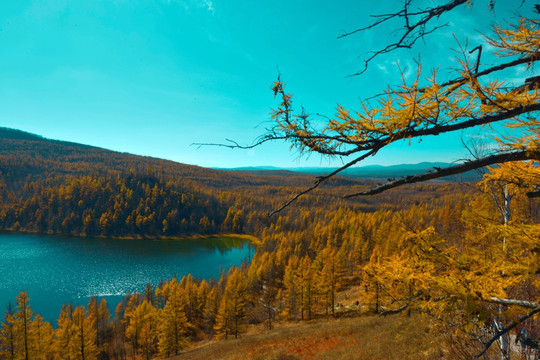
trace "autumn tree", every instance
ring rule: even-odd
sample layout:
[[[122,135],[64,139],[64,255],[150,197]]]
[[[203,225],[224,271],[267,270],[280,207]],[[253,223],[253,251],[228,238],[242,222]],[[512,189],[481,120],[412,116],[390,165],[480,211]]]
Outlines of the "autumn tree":
[[[35,349],[32,327],[32,318],[34,314],[30,307],[28,294],[25,290],[16,297],[16,311],[14,315],[14,330],[16,335],[15,338],[16,358],[27,360],[32,357],[32,353]]]
[[[93,297],[91,297],[88,307],[88,316],[92,317],[96,321],[93,321],[96,334],[96,343],[99,353],[102,354],[106,352],[104,347],[106,338],[109,332],[110,326],[110,313],[105,299],[101,299],[98,306],[97,300]]]
[[[138,354],[140,343],[141,319],[142,314],[139,312],[137,310],[141,302],[141,298],[139,294],[136,293],[126,297],[128,298],[126,306],[124,310],[123,319],[125,323],[125,333],[126,339],[130,342],[131,346],[131,350],[132,358],[135,359],[137,352]]]
[[[88,314],[83,305],[75,307],[71,317],[71,324],[72,340],[69,350],[72,354],[71,358],[77,360],[97,360],[98,351],[96,343],[97,333],[95,326],[96,318],[92,314]]]
[[[10,302],[4,316],[3,320],[1,324],[0,333],[0,357],[4,359],[13,360],[15,359],[15,342],[16,340],[15,327],[14,310],[12,304]]]
[[[300,304],[299,304],[301,311],[300,310],[302,320],[307,319],[311,320],[313,311],[314,301],[314,295],[315,291],[314,286],[314,277],[312,263],[311,258],[307,255],[301,259],[300,264],[299,274],[300,296]]]
[[[157,352],[158,317],[158,311],[149,301],[145,300],[137,306],[134,311],[129,317],[129,323],[126,329],[126,334],[129,339],[137,338],[138,347],[137,351],[143,354],[145,359],[150,359],[152,355]]]
[[[449,81],[433,69],[426,77],[420,60],[416,60],[416,76],[410,81],[403,73],[402,83],[361,102],[356,111],[338,105],[335,115],[320,125],[320,116],[314,116],[303,109],[295,111],[292,98],[280,76],[272,86],[273,94],[279,98],[279,106],[272,112],[273,125],[253,145],[241,146],[235,143],[223,146],[250,148],[273,140],[286,140],[300,153],[342,158],[344,164],[334,171],[317,178],[312,186],[298,193],[271,214],[278,212],[341,172],[359,163],[395,143],[420,141],[425,138],[480,128],[491,139],[488,151],[478,156],[424,173],[393,179],[370,189],[352,188],[346,198],[377,194],[396,187],[462,173],[487,166],[509,164],[491,174],[514,184],[531,200],[540,195],[537,163],[540,159],[540,122],[537,117],[540,106],[540,78],[534,74],[534,65],[540,58],[540,23],[532,13],[540,7],[524,0],[520,5],[530,16],[519,16],[511,23],[494,25],[490,32],[484,31],[483,45],[493,52],[489,67],[483,65],[482,45],[470,50],[466,44],[459,44],[458,67]],[[481,344],[477,355],[481,355],[513,329],[540,313],[540,300],[537,295],[531,299],[513,297],[512,289],[525,282],[540,290],[538,247],[540,227],[531,217],[514,221],[509,214],[503,214],[504,221],[496,225],[474,216],[464,225],[466,234],[456,243],[454,238],[451,243],[431,227],[420,229],[404,229],[406,240],[394,255],[378,259],[382,272],[372,277],[378,289],[381,282],[394,299],[387,303],[387,313],[398,312],[413,306],[423,312],[452,324]],[[403,0],[403,7],[395,12],[376,16],[373,24],[342,34],[346,38],[363,31],[375,31],[383,24],[404,20],[396,41],[377,50],[367,57],[364,69],[353,75],[361,75],[367,67],[379,58],[397,49],[410,49],[419,40],[437,31],[443,24],[437,22],[444,15],[459,7],[473,6],[472,0],[449,0],[437,3],[428,3]],[[500,322],[487,337],[471,332],[480,319],[498,318]],[[538,339],[524,339],[521,344],[538,347]],[[503,202],[510,198],[508,192],[499,197],[499,207],[505,211]],[[495,10],[497,1],[489,1],[488,9]],[[509,358],[511,354],[501,351],[503,358]],[[499,316],[502,308],[506,316]],[[517,73],[521,80],[514,80]]]
[[[44,320],[42,316],[38,314],[36,314],[32,323],[35,345],[37,350],[35,356],[36,359],[41,360],[46,360],[51,359],[54,354],[53,349],[54,334],[54,330],[50,323]]]
[[[232,268],[228,274],[225,289],[221,301],[215,324],[216,335],[220,338],[226,339],[230,336],[238,337],[240,333],[244,332],[245,326],[246,310],[247,282],[244,275],[238,268]]]
[[[189,341],[187,337],[188,330],[191,325],[188,321],[185,310],[187,304],[187,300],[185,292],[181,287],[175,277],[172,280],[162,285],[156,292],[157,297],[162,298],[165,303],[164,307],[160,309],[158,315],[159,353],[163,356],[177,355],[183,349],[188,345]]]
[[[301,298],[300,269],[300,262],[297,256],[291,256],[285,269],[283,280],[283,289],[281,289],[278,296],[283,303],[284,312],[286,316],[291,317],[297,322],[299,321],[299,315],[302,303],[301,302]]]
[[[64,360],[73,360],[74,358],[71,353],[71,352],[67,350],[72,348],[74,340],[72,330],[72,321],[73,307],[70,303],[69,305],[63,305],[61,310],[57,321],[58,325],[57,329],[55,330],[55,334],[54,347],[56,358]]]

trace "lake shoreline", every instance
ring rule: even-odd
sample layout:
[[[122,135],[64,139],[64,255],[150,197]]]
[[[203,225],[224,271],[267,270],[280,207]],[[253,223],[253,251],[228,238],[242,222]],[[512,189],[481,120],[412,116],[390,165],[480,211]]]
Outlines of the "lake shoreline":
[[[0,234],[4,233],[9,234],[28,234],[65,237],[81,238],[92,239],[92,238],[99,239],[128,240],[140,240],[144,239],[151,240],[162,240],[181,241],[185,240],[187,241],[205,239],[209,238],[214,239],[242,239],[247,241],[252,245],[257,246],[261,244],[261,241],[256,236],[248,234],[222,233],[218,234],[200,234],[177,236],[154,236],[134,235],[116,236],[94,235],[78,234],[80,235],[45,232],[22,229],[17,230],[8,228],[6,229],[0,229]]]
[[[15,301],[17,295],[22,291],[26,291],[30,297],[33,310],[51,322],[56,321],[62,304],[87,305],[90,297],[105,298],[112,312],[117,304],[129,293],[142,292],[148,283],[156,287],[161,283],[175,277],[179,279],[190,274],[193,278],[218,281],[223,272],[234,266],[241,267],[243,263],[250,262],[255,251],[254,238],[250,236],[234,234],[184,237],[177,239],[157,239],[133,238],[129,239],[95,238],[0,231],[0,272],[3,276],[0,286],[0,309]]]

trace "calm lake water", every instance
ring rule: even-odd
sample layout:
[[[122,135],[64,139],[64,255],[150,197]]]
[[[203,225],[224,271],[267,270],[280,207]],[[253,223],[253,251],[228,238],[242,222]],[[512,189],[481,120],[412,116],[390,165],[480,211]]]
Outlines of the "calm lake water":
[[[2,317],[9,301],[14,303],[16,295],[22,290],[28,291],[32,309],[55,324],[62,304],[71,302],[75,305],[87,305],[91,296],[106,299],[112,314],[116,305],[127,292],[142,291],[147,282],[156,285],[162,280],[169,280],[175,275],[180,277],[189,273],[201,279],[219,278],[221,269],[227,269],[233,265],[239,266],[244,260],[248,260],[254,251],[244,239],[220,238],[173,240],[152,240],[144,239],[130,240],[108,239],[95,239],[24,234],[0,234],[0,317]]]

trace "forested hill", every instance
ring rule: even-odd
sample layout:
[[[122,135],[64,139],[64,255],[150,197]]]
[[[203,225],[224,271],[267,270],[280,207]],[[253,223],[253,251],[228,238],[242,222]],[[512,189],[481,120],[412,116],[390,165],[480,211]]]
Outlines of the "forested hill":
[[[138,236],[180,236],[194,234],[214,234],[227,232],[254,233],[270,223],[267,213],[283,204],[289,197],[312,183],[312,175],[292,172],[276,172],[250,173],[216,170],[159,159],[116,152],[81,144],[52,140],[17,130],[0,128],[0,229],[7,229],[71,235]],[[334,178],[315,195],[304,196],[292,212],[297,213],[299,209],[311,207],[315,203],[328,210],[345,206],[367,211],[386,206],[401,207],[412,201],[417,203],[427,196],[432,202],[435,190],[428,185],[377,197],[345,201],[340,198],[345,188],[366,186],[369,181],[347,178]],[[444,196],[445,192],[437,187],[437,194]],[[289,210],[282,215],[287,216]]]
[[[310,182],[308,175],[292,174],[285,176],[262,176],[215,170],[148,157],[137,156],[69,142],[51,140],[32,134],[12,129],[0,128],[0,228],[77,235],[138,236],[177,236],[203,233],[246,232],[248,213],[251,225],[250,230],[259,222],[256,218],[264,218],[271,205],[263,209],[252,201],[239,201],[256,187],[265,193],[279,191],[269,189],[284,185],[296,187]],[[337,179],[333,184],[350,185],[351,180]]]

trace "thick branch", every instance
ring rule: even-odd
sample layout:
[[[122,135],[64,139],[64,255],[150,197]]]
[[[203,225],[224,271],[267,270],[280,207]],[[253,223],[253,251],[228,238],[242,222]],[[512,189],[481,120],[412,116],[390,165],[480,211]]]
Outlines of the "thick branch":
[[[524,150],[507,153],[497,154],[470,161],[457,165],[444,168],[439,168],[434,171],[405,177],[382,185],[366,191],[348,195],[343,198],[350,198],[360,196],[379,194],[387,190],[407,184],[417,183],[458,174],[490,165],[507,162],[527,160],[530,159],[539,159],[539,154],[532,154]]]
[[[342,136],[335,136],[319,134],[311,135],[294,135],[288,134],[282,135],[278,135],[274,132],[265,136],[253,144],[244,146],[228,139],[231,144],[201,143],[194,143],[191,145],[202,146],[218,146],[231,148],[250,149],[268,142],[278,140],[296,140],[306,143],[314,141],[334,141],[348,145],[354,148],[347,150],[320,149],[312,150],[323,155],[336,156],[348,156],[363,151],[369,151],[373,149],[377,149],[377,151],[383,147],[399,140],[410,139],[418,137],[436,135],[493,123],[509,119],[517,116],[536,111],[540,111],[540,103],[534,103],[478,118],[472,118],[467,120],[446,125],[437,125],[426,128],[418,129],[411,128],[396,134],[379,138],[360,141],[356,141],[348,140]]]
[[[530,309],[535,309],[540,307],[540,303],[538,302],[521,300],[517,299],[503,299],[495,297],[492,297],[488,300],[491,302],[507,306],[514,305]]]
[[[336,152],[330,155],[341,155],[346,156],[361,151],[368,151],[368,152],[339,168],[327,175],[318,178],[314,185],[295,195],[281,207],[271,212],[269,216],[281,211],[301,196],[312,191],[325,181],[346,169],[372,155],[374,155],[382,148],[398,140],[440,134],[492,123],[508,119],[526,113],[540,110],[540,103],[536,103],[479,118],[475,118],[454,124],[441,126],[436,126],[426,129],[404,131],[391,137],[362,142],[358,142],[355,149],[344,152]],[[506,153],[489,156],[488,157],[467,162],[463,164],[441,169],[433,172],[411,176],[388,183],[369,191],[345,196],[347,198],[364,195],[369,195],[376,194],[395,187],[405,184],[420,182],[457,174],[497,163],[504,162],[532,159],[538,159],[538,154],[532,154],[525,151],[519,151],[512,153]],[[272,140],[266,138],[265,142]]]
[[[471,118],[467,120],[453,123],[448,125],[436,125],[426,128],[417,129],[410,128],[401,132],[378,138],[354,142],[354,148],[347,151],[330,151],[322,152],[318,150],[312,150],[325,155],[347,156],[357,152],[370,150],[374,148],[381,148],[392,143],[400,140],[409,139],[426,136],[431,136],[475,127],[490,124],[519,116],[528,113],[536,111],[540,111],[540,103],[534,103],[493,114],[478,118]],[[291,136],[286,137],[290,140],[291,138],[300,140],[309,139],[317,139],[318,136]],[[342,141],[342,137],[334,137],[328,136],[335,141]],[[269,138],[264,141],[275,140]]]
[[[391,309],[382,311],[379,315],[379,316],[383,316],[395,314],[399,313],[403,311],[408,308],[409,304],[410,303],[407,303],[402,306],[396,309]]]
[[[537,56],[527,56],[529,57],[520,58],[507,63],[501,64],[481,71],[474,74],[476,78],[479,78],[497,71],[503,70],[512,67],[523,64],[530,64],[533,62],[540,60]],[[453,85],[462,83],[468,81],[467,79],[463,78],[459,78],[457,79],[451,80],[441,84],[441,87],[445,87]],[[418,90],[423,92],[427,89],[425,88]]]
[[[517,321],[512,323],[507,327],[499,331],[488,341],[484,343],[484,347],[483,351],[474,356],[478,358],[484,355],[495,341],[496,341],[502,336],[507,333],[521,323],[531,317],[540,312],[540,307],[537,307],[525,315],[519,317]]]
[[[410,301],[415,299],[419,297],[424,295],[423,292],[419,291],[415,294],[415,295],[407,297],[401,298],[392,299],[391,304],[394,304],[395,302],[404,301]]]
[[[492,115],[488,115],[480,118],[473,118],[466,121],[460,122],[454,124],[441,126],[437,125],[430,128],[416,130],[412,129],[408,131],[405,131],[392,138],[392,142],[399,140],[430,135],[438,135],[443,133],[466,129],[473,127],[489,124],[518,116],[527,113],[535,111],[540,111],[540,103],[535,103],[515,108]]]

